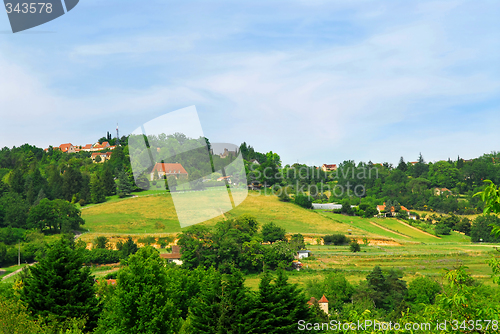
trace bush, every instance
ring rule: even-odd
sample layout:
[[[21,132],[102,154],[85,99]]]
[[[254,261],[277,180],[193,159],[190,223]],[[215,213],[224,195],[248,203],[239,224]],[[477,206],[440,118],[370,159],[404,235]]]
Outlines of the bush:
[[[359,252],[360,250],[360,246],[357,241],[358,240],[352,240],[349,246],[350,246],[350,251],[353,252]]]
[[[441,222],[440,222],[435,225],[435,234],[438,235],[450,235],[451,231],[451,228],[445,224]]]
[[[86,203],[85,199],[80,199],[78,202],[78,204],[82,207],[86,205]]]
[[[297,195],[294,200],[294,203],[302,207],[307,209],[311,209],[312,207],[312,201],[309,196],[306,196],[302,194],[297,194]]]
[[[345,235],[339,234],[334,234],[332,235],[327,235],[323,237],[324,243],[326,245],[334,244],[335,245],[341,245],[346,244],[350,241],[349,240]]]

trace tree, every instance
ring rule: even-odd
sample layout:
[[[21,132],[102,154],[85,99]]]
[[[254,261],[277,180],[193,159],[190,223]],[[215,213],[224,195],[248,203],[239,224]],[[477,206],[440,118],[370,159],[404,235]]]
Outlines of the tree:
[[[401,157],[397,168],[398,169],[403,172],[406,172],[408,167],[407,168],[407,164],[405,162],[403,157]]]
[[[125,243],[124,243],[120,241],[116,244],[117,248],[121,253],[122,258],[126,258],[130,255],[135,254],[138,250],[138,246],[134,242],[130,236],[129,236],[126,241]]]
[[[142,333],[177,333],[180,327],[180,313],[167,290],[169,280],[165,266],[164,260],[160,258],[158,251],[150,246],[141,248],[136,254],[130,256],[125,267],[120,270],[117,278],[118,282],[112,302],[108,304],[105,314],[105,318],[100,324],[99,332],[112,332],[137,334]]]
[[[298,233],[299,234],[294,234],[291,236],[290,243],[293,249],[296,251],[305,249],[305,243],[304,238],[302,234]]]
[[[256,328],[255,333],[280,334],[301,333],[297,326],[298,319],[303,320],[307,322],[311,320],[313,316],[305,301],[307,301],[302,291],[295,285],[290,284],[284,271],[281,269],[277,271],[277,276],[274,280],[267,270],[262,277],[259,286],[255,307],[248,313],[247,318],[252,320],[253,328]]]
[[[105,201],[106,199],[105,193],[106,193],[102,180],[98,175],[94,174],[91,178],[90,186],[91,194],[91,198],[93,203],[101,203]]]
[[[28,216],[27,223],[29,228],[35,228],[40,230],[40,231],[46,228],[52,229],[57,231],[68,232],[73,229],[77,229],[86,222],[81,217],[81,211],[70,203],[64,200],[58,199],[51,201],[47,199],[42,199],[39,204],[31,209]]]
[[[239,270],[232,268],[232,274],[223,276],[215,271],[209,271],[206,288],[201,291],[197,302],[192,309],[190,317],[192,330],[192,333],[226,333],[245,334],[250,332],[254,329],[251,322],[252,319],[248,319],[248,314],[252,309],[252,302],[249,296],[248,290],[244,285],[244,280],[243,276]]]
[[[360,246],[357,241],[358,240],[353,239],[350,244],[349,247],[350,245],[350,251],[353,252],[359,252],[361,250]]]
[[[121,199],[122,198],[127,196],[131,194],[132,189],[132,186],[129,180],[128,175],[125,171],[119,171],[118,174],[118,178],[117,193]]]
[[[294,203],[302,207],[307,209],[311,209],[312,207],[312,201],[310,197],[300,193],[295,196]]]
[[[104,236],[99,236],[94,239],[93,245],[95,249],[107,249],[108,247],[108,238]]]
[[[104,170],[102,174],[102,178],[103,186],[105,190],[105,195],[107,196],[111,196],[115,194],[116,192],[116,185],[111,169],[111,167],[107,166]]]
[[[263,242],[268,242],[272,243],[279,240],[287,240],[286,237],[286,231],[284,228],[277,226],[274,222],[270,222],[263,225],[261,233],[262,235]]]
[[[21,291],[21,298],[26,304],[30,311],[47,319],[53,319],[59,322],[72,318],[87,318],[86,328],[90,330],[96,327],[100,306],[94,291],[94,280],[89,267],[82,267],[83,261],[81,249],[71,249],[68,241],[61,238],[48,248],[45,257],[40,259],[38,263],[30,268],[31,275],[24,281],[24,285]]]
[[[494,226],[500,226],[500,218],[494,215],[483,215],[481,216],[477,216],[472,225],[470,234],[472,242],[500,242],[500,238],[494,235],[493,230]]]

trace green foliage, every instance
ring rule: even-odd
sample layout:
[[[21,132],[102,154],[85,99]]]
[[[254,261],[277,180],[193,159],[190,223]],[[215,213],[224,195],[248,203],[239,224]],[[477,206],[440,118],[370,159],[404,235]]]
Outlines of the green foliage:
[[[87,319],[86,328],[93,329],[96,325],[100,307],[95,295],[93,278],[88,267],[82,267],[83,258],[81,249],[71,249],[68,242],[63,237],[48,248],[44,258],[40,259],[39,263],[31,267],[30,274],[25,280],[21,293],[21,300],[27,304],[29,310],[35,314],[61,323],[68,319],[75,318]]]
[[[484,215],[476,217],[471,229],[471,234],[470,232],[472,242],[500,242],[500,238],[497,237],[492,233],[495,226],[500,226],[500,218],[494,215]]]
[[[117,193],[121,199],[122,198],[128,196],[132,191],[132,185],[129,179],[129,178],[128,174],[124,171],[119,171],[118,174],[117,189]]]
[[[108,248],[109,244],[108,243],[109,241],[107,237],[103,236],[99,236],[95,238],[93,242],[93,248],[96,249],[104,249]]]
[[[451,229],[446,223],[442,222],[438,222],[435,226],[434,228],[436,236],[437,235],[450,235],[451,231]]]
[[[349,243],[349,238],[342,234],[334,234],[332,235],[327,235],[323,237],[324,243],[326,245],[334,244],[335,245],[343,245]]]
[[[356,242],[358,241],[354,239],[350,242],[349,247],[350,251],[353,252],[358,252],[362,249],[361,248],[358,242]]]
[[[51,201],[47,199],[42,199],[39,204],[31,209],[27,221],[28,227],[40,230],[47,229],[66,233],[78,228],[85,223],[81,216],[81,211],[68,202],[60,199],[58,199]]]
[[[140,333],[176,333],[180,327],[180,310],[176,307],[172,298],[166,288],[170,284],[164,262],[159,256],[158,251],[151,247],[143,247],[135,254],[130,256],[125,267],[120,270],[117,279],[119,283],[114,293],[114,297],[108,304],[97,332]]]
[[[312,207],[312,201],[310,197],[300,193],[295,196],[294,203],[302,207],[307,209],[311,209]]]
[[[424,308],[419,304],[429,305],[434,304],[435,300],[437,294],[441,293],[442,290],[440,284],[428,277],[421,276],[416,278],[409,284],[408,289],[408,293],[406,297],[406,300],[413,304],[419,311]]]
[[[270,222],[263,225],[261,233],[263,241],[272,243],[277,241],[280,240],[286,240],[286,231],[284,228],[277,226],[274,222]]]
[[[130,236],[129,236],[126,241],[124,243],[120,241],[116,244],[116,246],[121,255],[122,258],[126,258],[130,255],[135,254],[138,250],[138,246],[134,242]]]
[[[305,249],[305,243],[304,238],[302,234],[298,233],[299,234],[293,234],[291,237],[290,242],[291,248],[295,250],[296,251]]]

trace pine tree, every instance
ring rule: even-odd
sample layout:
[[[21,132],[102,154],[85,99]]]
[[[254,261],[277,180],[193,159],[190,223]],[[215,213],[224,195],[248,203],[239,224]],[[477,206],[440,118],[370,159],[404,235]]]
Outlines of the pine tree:
[[[95,294],[93,277],[88,267],[82,267],[83,262],[81,250],[71,249],[67,240],[62,238],[48,248],[45,258],[40,259],[39,263],[31,267],[31,275],[25,280],[23,289],[21,291],[21,298],[36,317],[39,315],[47,319],[52,319],[58,322],[63,322],[71,318],[88,318],[86,328],[91,330],[96,327],[100,306]]]
[[[103,183],[101,179],[98,175],[92,175],[90,187],[91,189],[91,198],[93,203],[100,203],[105,201],[106,200],[105,195],[105,191]]]
[[[132,186],[125,171],[119,171],[118,176],[117,194],[118,194],[120,198],[130,195],[130,194],[132,190]]]
[[[103,173],[102,176],[106,196],[111,196],[115,194],[116,190],[116,184],[110,167],[109,166],[105,168]]]
[[[300,333],[297,327],[297,323],[298,319],[308,321],[314,317],[307,305],[307,301],[304,295],[297,286],[289,283],[287,277],[282,269],[279,269],[274,284],[271,283],[272,279],[269,273],[265,272],[261,280],[255,307],[252,312],[248,313],[247,317],[253,318],[253,325],[249,333],[284,334],[295,333]]]
[[[404,172],[408,171],[407,170],[407,164],[405,162],[403,157],[401,157],[397,168],[398,169]]]

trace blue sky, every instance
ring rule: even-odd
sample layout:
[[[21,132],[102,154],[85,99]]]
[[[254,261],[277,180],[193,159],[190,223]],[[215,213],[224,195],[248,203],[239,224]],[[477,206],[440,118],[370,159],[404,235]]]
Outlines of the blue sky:
[[[469,158],[500,150],[500,1],[320,1],[169,1],[81,0],[75,9],[54,21],[21,33],[11,34],[7,15],[0,15],[0,146],[19,146],[26,142],[42,147],[68,142],[75,144],[91,143],[120,124],[120,132],[126,135],[145,122],[169,112],[192,105],[196,106],[206,136],[214,142],[248,143],[261,152],[276,151],[285,163],[301,162],[316,165],[347,160],[397,163],[400,156],[413,162],[421,151],[427,161],[460,157]]]

